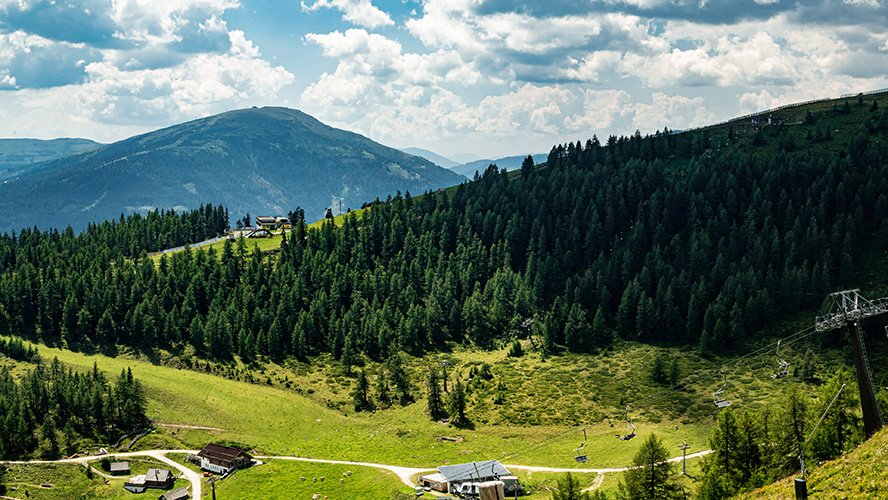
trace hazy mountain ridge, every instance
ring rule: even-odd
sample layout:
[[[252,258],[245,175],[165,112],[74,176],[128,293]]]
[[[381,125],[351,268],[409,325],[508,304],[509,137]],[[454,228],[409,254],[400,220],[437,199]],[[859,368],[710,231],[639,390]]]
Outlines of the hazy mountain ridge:
[[[432,151],[420,148],[412,147],[407,148],[402,148],[401,151],[405,153],[424,158],[434,163],[439,166],[450,169],[461,164],[454,160],[438,154]]]
[[[522,163],[528,155],[519,155],[501,158],[494,160],[483,159],[470,162],[455,166],[450,168],[451,171],[469,178],[473,178],[476,171],[480,174],[491,164],[496,164],[500,170],[512,170],[520,168]],[[532,154],[535,163],[539,163],[545,160],[548,155],[541,153],[536,154]]]
[[[88,221],[99,221],[135,211],[157,208],[184,210],[209,202],[227,205],[233,219],[247,213],[284,214],[300,205],[310,220],[322,217],[325,208],[341,197],[343,209],[400,191],[418,194],[427,190],[456,184],[465,179],[423,159],[380,145],[361,135],[330,127],[300,111],[284,108],[250,108],[208,117],[140,135],[80,154],[44,163],[40,172],[0,185],[0,232],[37,225],[42,228],[71,226],[81,230]]]
[[[28,139],[0,139],[0,181],[29,174],[41,168],[41,163],[65,157],[83,151],[102,146],[103,145],[87,139],[71,138],[61,138],[50,140]]]

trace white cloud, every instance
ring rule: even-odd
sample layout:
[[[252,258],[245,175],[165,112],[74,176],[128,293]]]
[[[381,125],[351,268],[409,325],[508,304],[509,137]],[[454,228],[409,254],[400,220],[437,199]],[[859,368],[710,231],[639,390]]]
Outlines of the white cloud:
[[[861,7],[875,8],[879,8],[880,4],[879,0],[843,0],[844,4],[856,6]]]
[[[3,101],[20,116],[36,121],[30,124],[26,119],[0,127],[0,134],[17,134],[21,131],[32,130],[31,136],[45,137],[54,130],[69,129],[59,135],[85,135],[102,140],[119,139],[121,134],[190,119],[225,110],[255,99],[272,99],[296,78],[292,73],[263,59],[259,50],[241,30],[231,30],[222,19],[223,12],[239,5],[238,0],[114,0],[106,4],[87,0],[70,0],[57,8],[109,21],[115,42],[99,37],[83,36],[84,41],[75,43],[31,33],[47,31],[43,24],[30,22],[26,14],[45,22],[56,22],[60,33],[66,29],[64,18],[45,11],[56,6],[55,2],[19,2],[13,7],[24,16],[14,20],[22,29],[5,33],[0,30],[0,65],[10,69],[0,72],[0,88],[6,89]],[[73,77],[56,85],[29,87],[17,72],[33,72],[32,53],[39,50],[41,55],[63,52],[68,59],[47,59],[73,71]],[[0,5],[0,12],[12,7]]]
[[[703,98],[699,97],[689,98],[678,95],[671,96],[661,92],[654,92],[651,104],[637,103],[633,106],[634,110],[633,124],[637,129],[649,132],[666,126],[672,128],[687,128],[704,125],[714,122],[715,116],[705,108]]]
[[[343,20],[362,26],[369,28],[376,28],[394,25],[394,22],[388,14],[372,5],[371,0],[315,0],[315,3],[308,5],[303,1],[301,4],[303,11],[310,12],[319,10],[321,8],[335,8],[343,12]]]

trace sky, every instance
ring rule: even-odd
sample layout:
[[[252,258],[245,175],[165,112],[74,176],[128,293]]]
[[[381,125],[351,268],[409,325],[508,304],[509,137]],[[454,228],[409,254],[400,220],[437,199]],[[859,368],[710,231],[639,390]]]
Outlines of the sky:
[[[548,152],[554,144],[612,135],[686,129],[785,104],[888,87],[888,0],[535,0],[524,2],[493,0],[0,0],[0,138],[83,137],[104,143],[229,110],[255,106],[284,106],[299,109],[330,125],[354,131],[394,148],[421,147],[451,157],[469,153],[485,158]]]

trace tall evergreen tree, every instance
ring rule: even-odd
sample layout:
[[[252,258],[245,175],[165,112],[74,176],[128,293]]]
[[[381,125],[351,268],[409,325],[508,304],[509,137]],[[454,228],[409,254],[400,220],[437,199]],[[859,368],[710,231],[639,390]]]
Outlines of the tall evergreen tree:
[[[436,367],[432,366],[429,369],[426,383],[427,387],[427,411],[432,420],[438,420],[444,413],[444,406],[438,379]]]
[[[632,462],[633,468],[625,472],[625,484],[622,480],[619,484],[620,490],[629,500],[658,499],[668,500],[680,498],[682,494],[681,489],[674,477],[674,464],[668,462],[669,455],[661,440],[654,434],[653,434],[644,442],[634,457]]]

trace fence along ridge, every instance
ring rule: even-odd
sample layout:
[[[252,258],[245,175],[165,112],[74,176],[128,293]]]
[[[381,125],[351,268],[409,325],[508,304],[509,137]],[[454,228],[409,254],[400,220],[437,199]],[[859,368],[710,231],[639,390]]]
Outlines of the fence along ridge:
[[[888,88],[881,88],[883,89],[871,90],[866,92],[843,94],[837,98],[829,97],[782,105],[777,107],[740,116],[735,117],[712,124],[685,129],[676,133],[687,132],[692,132],[720,126],[764,115],[778,111],[810,104],[845,98],[884,93],[888,92]]]

